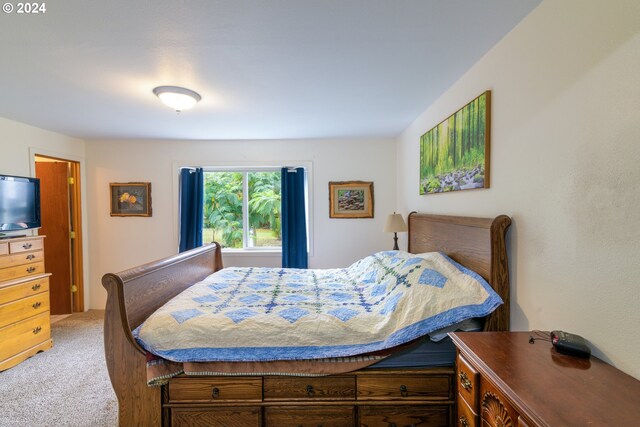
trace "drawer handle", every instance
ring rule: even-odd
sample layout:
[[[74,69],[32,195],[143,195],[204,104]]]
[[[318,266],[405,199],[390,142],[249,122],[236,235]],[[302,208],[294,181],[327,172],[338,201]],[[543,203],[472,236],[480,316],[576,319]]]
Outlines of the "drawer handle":
[[[35,255],[31,254],[29,254],[26,258],[27,260],[31,260],[35,259]]]
[[[37,302],[33,304],[32,305],[33,308],[36,309],[40,307],[42,305],[41,302],[37,301],[39,302]]]
[[[33,334],[37,334],[41,332],[42,328],[41,326],[38,326],[32,330]]]
[[[30,288],[34,291],[36,291],[40,289],[41,288],[41,284],[37,283],[38,284],[35,284]]]
[[[21,246],[25,249],[30,249],[32,246],[32,244],[30,243],[25,243]]]
[[[306,388],[307,395],[310,397],[314,396],[315,392],[315,391],[312,385],[307,385]]]
[[[27,273],[32,273],[38,269],[35,267],[30,267],[26,269]]]
[[[460,380],[460,385],[461,383],[462,388],[468,391],[472,389],[472,384],[465,372],[460,372],[459,376]]]
[[[469,427],[469,424],[465,416],[463,415],[459,417],[459,422],[462,427]]]
[[[406,385],[401,385],[399,389],[402,397],[407,397],[409,393],[407,388]]]
[[[220,394],[220,392],[218,388],[217,387],[213,387],[212,392],[212,398],[218,398]]]

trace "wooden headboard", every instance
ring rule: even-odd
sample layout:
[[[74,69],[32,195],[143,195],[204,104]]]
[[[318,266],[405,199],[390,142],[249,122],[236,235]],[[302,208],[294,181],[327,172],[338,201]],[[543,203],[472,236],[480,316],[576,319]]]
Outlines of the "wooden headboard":
[[[412,253],[443,252],[459,263],[481,275],[503,299],[504,304],[499,307],[486,319],[484,329],[488,331],[509,331],[510,307],[508,262],[506,250],[505,237],[506,232],[511,223],[511,219],[505,215],[501,215],[494,218],[483,218],[421,214],[413,211],[408,218],[408,251]]]

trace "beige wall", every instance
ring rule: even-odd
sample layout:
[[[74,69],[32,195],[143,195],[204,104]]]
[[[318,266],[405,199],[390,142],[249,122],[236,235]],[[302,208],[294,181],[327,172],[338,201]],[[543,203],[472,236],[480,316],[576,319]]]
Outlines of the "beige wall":
[[[342,267],[373,252],[392,248],[392,236],[382,232],[387,215],[395,209],[395,141],[391,139],[364,139],[358,140],[216,141],[87,141],[87,155],[90,173],[88,187],[91,222],[91,257],[92,308],[103,308],[106,296],[99,279],[104,273],[117,271],[176,253],[178,248],[178,201],[177,176],[179,166],[194,165],[214,166],[224,164],[253,165],[265,162],[278,165],[283,162],[294,165],[302,161],[311,163],[312,196],[311,217],[313,245],[309,263],[312,268]],[[329,219],[328,214],[328,181],[362,180],[374,182],[375,213],[373,219]],[[109,217],[109,182],[149,181],[152,185],[153,216],[149,218]],[[224,265],[281,266],[281,256],[233,256],[224,254]]]
[[[640,330],[640,189],[640,1],[554,1],[546,0],[398,137],[398,204],[402,211],[418,210],[434,213],[491,216],[504,213],[514,218],[509,237],[510,266],[512,281],[512,330],[563,329],[579,334],[589,340],[596,354],[639,379]],[[488,88],[492,90],[492,118],[491,189],[418,196],[419,136]]]
[[[86,183],[85,152],[85,146],[84,141],[3,118],[0,118],[0,174],[27,176],[35,176],[34,161],[35,154],[51,156],[81,162],[81,181]],[[84,292],[85,299],[84,304],[88,309],[90,298],[89,274],[88,235],[88,224],[86,200],[86,187],[83,187],[82,221],[84,230],[83,239],[84,276],[85,288]]]

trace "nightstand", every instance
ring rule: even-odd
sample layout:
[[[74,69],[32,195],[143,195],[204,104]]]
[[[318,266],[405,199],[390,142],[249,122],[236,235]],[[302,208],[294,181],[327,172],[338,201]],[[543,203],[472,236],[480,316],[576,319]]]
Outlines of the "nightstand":
[[[514,427],[555,426],[560,427],[581,426],[625,426],[640,425],[640,381],[594,357],[584,359],[558,353],[549,342],[537,340],[534,344],[529,344],[530,332],[462,332],[449,334],[457,348],[456,376],[457,390],[457,413],[455,419],[459,427],[487,426]]]

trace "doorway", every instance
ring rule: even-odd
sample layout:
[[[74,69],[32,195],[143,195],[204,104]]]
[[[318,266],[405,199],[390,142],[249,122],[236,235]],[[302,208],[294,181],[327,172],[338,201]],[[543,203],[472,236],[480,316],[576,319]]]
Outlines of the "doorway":
[[[40,179],[41,189],[41,210],[42,226],[38,233],[45,236],[45,271],[52,274],[50,278],[50,315],[61,315],[84,311],[81,204],[80,162],[35,154],[35,176]]]

